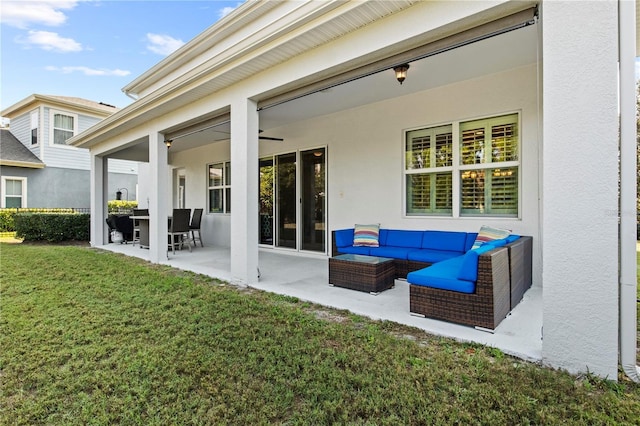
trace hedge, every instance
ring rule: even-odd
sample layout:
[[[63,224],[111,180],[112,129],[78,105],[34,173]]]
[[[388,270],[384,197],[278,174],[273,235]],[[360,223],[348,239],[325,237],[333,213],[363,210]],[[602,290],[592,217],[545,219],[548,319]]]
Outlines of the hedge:
[[[0,210],[0,232],[16,232],[14,216],[19,213],[74,213],[79,209],[67,208],[4,208]],[[81,209],[79,210],[87,210],[88,213],[88,209]]]
[[[70,240],[83,241],[89,241],[90,235],[90,214],[70,213],[16,213],[14,217],[17,238],[24,238],[25,241],[38,241],[57,242]]]
[[[108,213],[115,213],[125,211],[131,211],[138,206],[137,201],[115,200],[109,200],[108,203]]]

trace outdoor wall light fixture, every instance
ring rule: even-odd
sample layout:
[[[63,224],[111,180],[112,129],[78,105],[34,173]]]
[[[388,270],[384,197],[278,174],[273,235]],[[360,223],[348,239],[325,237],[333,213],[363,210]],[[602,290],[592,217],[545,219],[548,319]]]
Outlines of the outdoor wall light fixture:
[[[118,188],[116,194],[116,200],[122,200],[122,190],[126,191],[126,199],[128,202],[128,189],[126,188]]]
[[[173,141],[172,139],[168,139],[164,141],[164,142],[167,147],[168,150],[170,148]]]
[[[395,73],[396,77],[396,79],[400,82],[401,86],[404,80],[405,80],[407,75],[407,70],[410,68],[409,64],[404,64],[396,66],[393,69]]]

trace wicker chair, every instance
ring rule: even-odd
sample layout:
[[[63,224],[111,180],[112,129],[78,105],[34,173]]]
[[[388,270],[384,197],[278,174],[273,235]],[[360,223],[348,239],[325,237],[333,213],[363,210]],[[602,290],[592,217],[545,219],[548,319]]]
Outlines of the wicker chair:
[[[478,276],[475,293],[470,294],[415,285],[410,285],[410,312],[421,316],[488,329],[494,330],[510,311],[510,281],[509,252],[507,247],[500,247],[478,256]]]

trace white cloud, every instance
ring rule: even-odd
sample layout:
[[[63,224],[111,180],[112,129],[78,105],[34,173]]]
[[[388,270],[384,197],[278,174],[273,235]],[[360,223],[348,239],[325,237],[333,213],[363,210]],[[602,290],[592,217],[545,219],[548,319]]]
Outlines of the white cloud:
[[[151,33],[147,33],[147,42],[148,40],[147,48],[149,51],[162,55],[168,55],[176,50],[185,44],[182,40],[176,39],[168,35],[156,34]]]
[[[24,44],[32,45],[44,50],[51,51],[62,52],[62,53],[83,51],[83,48],[81,44],[70,38],[65,38],[56,33],[47,31],[35,31],[31,30],[28,33],[26,38],[18,41]]]
[[[0,22],[23,29],[27,28],[32,24],[36,24],[50,26],[59,26],[66,22],[67,16],[61,11],[73,9],[77,4],[78,0],[56,0],[22,1],[8,1],[2,0],[2,12],[0,15]]]
[[[238,2],[234,7],[225,7],[219,10],[219,17],[222,18],[224,17],[235,10],[238,7],[242,4],[242,2]]]
[[[78,72],[82,73],[87,76],[118,76],[120,77],[129,75],[132,72],[125,70],[115,69],[111,70],[107,69],[99,69],[91,68],[84,66],[67,66],[61,67],[51,66],[47,66],[44,70],[51,71],[60,72],[64,74],[69,74],[74,72]]]

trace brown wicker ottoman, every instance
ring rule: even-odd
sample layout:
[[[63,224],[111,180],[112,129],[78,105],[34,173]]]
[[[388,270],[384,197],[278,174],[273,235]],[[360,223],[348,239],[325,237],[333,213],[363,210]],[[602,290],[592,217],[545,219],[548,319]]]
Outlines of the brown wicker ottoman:
[[[329,258],[329,284],[345,288],[377,294],[384,290],[394,287],[395,271],[394,260],[390,258],[350,254],[344,254],[335,257]]]

